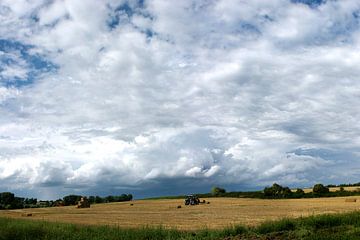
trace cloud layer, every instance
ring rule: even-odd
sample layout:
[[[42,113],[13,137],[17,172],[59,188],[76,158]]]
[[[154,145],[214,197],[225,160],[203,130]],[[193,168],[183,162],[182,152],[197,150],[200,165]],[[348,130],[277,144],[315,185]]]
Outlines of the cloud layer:
[[[288,185],[305,186],[316,182],[333,183],[358,181],[360,162],[360,114],[358,108],[360,101],[360,58],[358,53],[360,46],[360,3],[355,0],[333,1],[248,1],[212,0],[171,2],[162,0],[142,1],[31,1],[19,3],[3,0],[0,4],[0,62],[0,190],[12,189],[37,196],[51,198],[72,192],[99,194],[118,192],[136,192],[138,196],[207,191],[211,185],[220,185],[239,190],[264,186],[275,181]]]

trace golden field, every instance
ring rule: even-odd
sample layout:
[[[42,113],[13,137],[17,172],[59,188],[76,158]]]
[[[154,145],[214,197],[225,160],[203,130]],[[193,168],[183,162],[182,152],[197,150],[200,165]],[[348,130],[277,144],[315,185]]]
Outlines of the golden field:
[[[352,186],[350,187],[344,187],[344,190],[349,191],[360,191],[360,187],[358,186]],[[340,187],[331,187],[329,188],[330,192],[332,192],[339,191],[340,189]],[[305,193],[307,193],[312,192],[312,188],[307,188],[303,189]],[[295,192],[297,190],[295,189],[291,190]]]
[[[327,213],[336,213],[352,211],[360,209],[360,199],[355,202],[345,202],[346,199],[354,199],[357,197],[338,197],[333,198],[292,199],[276,200],[251,199],[241,198],[209,198],[210,204],[204,204],[196,206],[184,206],[183,200],[179,199],[175,200],[136,200],[131,202],[133,206],[128,202],[101,204],[96,204],[86,209],[78,209],[74,206],[31,209],[11,210],[4,210],[0,211],[0,217],[22,218],[60,222],[66,222],[79,224],[100,225],[112,225],[122,227],[160,226],[188,230],[193,230],[205,228],[216,229],[235,224],[256,225],[267,220],[273,220],[286,217],[296,217]],[[181,208],[176,207],[181,204]],[[33,216],[25,216],[29,214]]]

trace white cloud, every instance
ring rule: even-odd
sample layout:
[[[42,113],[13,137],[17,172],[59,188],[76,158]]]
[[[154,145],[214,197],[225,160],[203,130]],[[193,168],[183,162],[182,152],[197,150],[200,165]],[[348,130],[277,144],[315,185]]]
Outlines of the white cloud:
[[[22,80],[27,78],[28,74],[30,71],[30,67],[28,63],[23,59],[21,57],[21,53],[18,51],[6,52],[0,51],[0,60],[2,64],[2,66],[0,70],[0,83],[1,83],[6,80],[9,81],[13,81],[17,78]],[[11,63],[6,63],[6,62],[10,62]]]
[[[0,104],[11,98],[16,98],[20,93],[21,92],[17,89],[12,88],[0,87]]]
[[[9,1],[1,2],[0,34],[6,38],[34,46],[33,50],[59,66],[58,71],[39,76],[34,84],[20,89],[0,88],[0,163],[0,176],[13,184],[29,182],[26,186],[35,188],[61,186],[85,189],[89,188],[98,189],[108,186],[135,187],[157,180],[190,178],[205,179],[211,184],[261,186],[278,180],[286,184],[307,184],[321,180],[334,181],[326,176],[324,169],[330,169],[336,174],[336,164],[331,155],[327,157],[295,153],[299,149],[327,149],[355,154],[360,149],[358,104],[360,95],[359,74],[359,41],[358,20],[354,15],[360,8],[357,1],[330,1],[315,8],[283,0],[275,1],[185,1],[173,2],[156,0],[144,2],[143,9],[132,1],[127,4],[133,8],[133,13],[111,29],[107,24],[115,9],[125,2],[86,1],[86,3],[70,1],[39,2],[28,8]],[[10,66],[15,77],[27,68],[19,64]],[[349,179],[342,177],[336,180],[348,182],[358,176],[354,173]],[[360,162],[353,158],[356,167]]]

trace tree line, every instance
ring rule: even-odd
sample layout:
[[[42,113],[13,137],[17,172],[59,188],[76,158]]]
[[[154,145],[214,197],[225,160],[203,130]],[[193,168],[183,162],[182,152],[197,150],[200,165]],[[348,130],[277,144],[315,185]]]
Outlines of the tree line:
[[[68,195],[63,197],[62,199],[46,201],[40,201],[36,198],[24,198],[15,196],[15,194],[10,192],[2,192],[0,195],[0,210],[5,209],[12,209],[33,208],[48,207],[61,206],[65,206],[76,205],[80,199],[84,196],[76,195]],[[122,195],[114,196],[110,195],[105,197],[95,196],[88,196],[88,200],[90,204],[116,202],[131,201],[133,198],[132,194],[120,194]]]
[[[24,208],[29,207],[36,204],[37,203],[37,199],[35,198],[26,198],[16,197],[15,194],[14,194],[10,192],[3,192],[1,193],[0,194],[0,209],[13,209]]]
[[[327,185],[326,187],[330,188],[331,187],[354,187],[359,186],[360,188],[360,182],[356,183],[349,183],[336,185],[332,184]]]
[[[319,197],[326,196],[330,194],[329,188],[325,186],[322,184],[315,184],[312,189],[312,192],[305,193],[303,189],[298,188],[296,191],[290,191],[292,190],[288,187],[284,187],[276,183],[275,183],[270,187],[265,187],[263,192],[265,198],[293,198],[314,197]]]
[[[110,195],[105,197],[95,196],[90,196],[89,195],[88,200],[90,204],[99,203],[105,203],[118,202],[131,201],[133,198],[132,194],[121,194],[123,195],[114,196]],[[76,195],[68,195],[63,198],[63,202],[65,206],[74,205],[76,205],[79,200],[80,202],[81,197],[83,197],[84,196]]]
[[[291,190],[288,186],[282,186],[276,183],[275,182],[272,186],[266,187],[261,191],[234,192],[227,192],[225,189],[217,187],[213,187],[210,193],[200,194],[195,195],[201,198],[210,197],[230,197],[253,198],[273,199],[288,198],[306,198],[327,197],[350,196],[356,196],[360,195],[360,190],[353,191],[349,191],[345,190],[344,186],[357,186],[357,184],[351,184],[329,185],[325,186],[322,184],[315,184],[312,189],[312,191],[306,192],[302,189]],[[328,187],[339,187],[339,190],[335,191],[330,191]]]

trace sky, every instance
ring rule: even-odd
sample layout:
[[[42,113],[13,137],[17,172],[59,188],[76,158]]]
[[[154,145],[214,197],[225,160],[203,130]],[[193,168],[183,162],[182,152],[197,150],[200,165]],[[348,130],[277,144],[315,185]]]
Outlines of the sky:
[[[333,184],[360,182],[360,0],[191,0],[172,1],[164,0],[88,0],[84,1],[62,0],[0,0],[0,191],[11,191],[21,196],[54,199],[70,194],[93,195],[114,195],[131,192],[137,198],[153,196],[208,192],[212,186],[224,186],[228,191],[257,190],[276,182],[285,186],[302,187],[311,186],[316,183]]]

